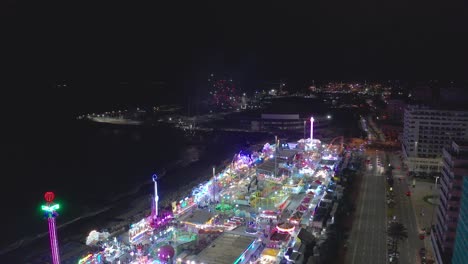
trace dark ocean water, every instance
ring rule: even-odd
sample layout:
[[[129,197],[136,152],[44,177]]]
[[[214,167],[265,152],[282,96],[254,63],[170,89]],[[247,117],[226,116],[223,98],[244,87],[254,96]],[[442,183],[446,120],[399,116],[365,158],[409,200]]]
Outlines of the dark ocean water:
[[[152,192],[151,177],[152,173],[165,173],[160,182],[160,199],[186,183],[193,181],[213,165],[218,165],[241,149],[247,147],[246,142],[254,143],[265,136],[261,134],[231,133],[200,134],[195,141],[188,138],[179,130],[164,125],[150,126],[122,126],[73,120],[61,121],[60,125],[41,129],[39,126],[27,133],[20,133],[10,139],[4,160],[7,164],[1,176],[8,181],[8,188],[3,188],[1,196],[6,203],[6,211],[9,216],[1,218],[2,225],[7,227],[2,234],[0,249],[4,249],[21,240],[28,241],[37,235],[47,233],[47,225],[39,209],[44,200],[42,195],[47,191],[54,191],[61,206],[58,226],[81,216],[86,216],[109,206],[114,206],[129,197],[141,196],[147,194],[149,207],[149,196]],[[104,221],[90,216],[86,228],[90,228],[95,224],[97,229]],[[82,220],[70,225],[69,230],[74,230],[73,225],[78,226]],[[70,236],[75,232],[69,231]],[[76,232],[83,228],[76,228]]]
[[[11,227],[3,233],[1,245],[25,236],[46,230],[39,208],[43,200],[43,193],[49,190],[54,191],[62,206],[60,219],[64,221],[92,211],[129,191],[140,183],[152,173],[162,168],[171,161],[180,158],[180,152],[184,145],[183,136],[169,128],[163,126],[147,128],[126,126],[122,127],[75,121],[69,121],[54,129],[32,130],[28,138],[16,137],[16,142],[10,142],[10,151],[7,156],[9,170],[7,175],[2,176],[7,180],[9,188],[2,191],[2,196],[11,198],[12,203],[8,203],[8,213],[14,217],[2,218],[2,224]]]

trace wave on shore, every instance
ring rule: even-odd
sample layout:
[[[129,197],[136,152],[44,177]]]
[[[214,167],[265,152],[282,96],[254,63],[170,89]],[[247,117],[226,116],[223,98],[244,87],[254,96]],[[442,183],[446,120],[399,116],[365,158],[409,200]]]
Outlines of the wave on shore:
[[[83,215],[79,216],[60,225],[56,228],[61,229],[72,224],[84,219],[92,217],[107,211],[113,208],[117,202],[121,200],[135,195],[142,190],[140,189],[152,181],[148,180],[139,184],[135,186],[127,192],[115,194],[110,196],[109,201],[112,204],[105,207]],[[159,173],[159,177],[163,177],[167,172],[172,170],[178,167],[185,167],[199,160],[200,155],[202,150],[193,146],[188,148],[184,154],[188,155],[183,155],[185,158],[177,160],[171,163]],[[30,236],[24,237],[14,242],[2,249],[0,249],[0,255],[2,255],[12,251],[28,245],[37,240],[47,236],[49,232],[43,232],[34,236]]]
[[[44,237],[48,235],[49,232],[44,232],[32,237],[30,236],[23,238],[12,243],[3,249],[0,250],[0,255],[10,252],[23,246],[26,246],[35,241]],[[57,229],[61,229],[74,223],[81,220],[100,214],[109,210],[113,207],[112,206],[108,206],[99,210],[83,215],[68,221],[67,222],[57,226]]]
[[[69,226],[85,219],[93,217],[117,207],[120,201],[127,198],[136,197],[145,185],[151,184],[151,180],[149,176],[148,179],[143,181],[124,192],[120,192],[109,195],[105,207],[97,208],[91,212],[85,213],[58,226],[59,229]],[[179,159],[173,161],[165,164],[164,168],[158,174],[161,178],[168,174],[189,166],[203,160],[204,155],[207,151],[206,146],[200,145],[190,145],[180,153]],[[194,173],[198,175],[182,186],[178,186],[177,191],[172,190],[166,194],[164,198],[160,201],[161,205],[166,204],[168,205],[170,201],[178,198],[177,196],[189,193],[192,188],[202,182],[208,180],[211,176],[211,168],[207,168],[206,171]],[[48,236],[48,232],[43,232],[33,236],[27,236],[17,240],[0,250],[0,256],[18,249],[27,247],[38,240]],[[223,164],[231,160],[231,157],[220,163]],[[125,223],[132,220],[126,219]]]

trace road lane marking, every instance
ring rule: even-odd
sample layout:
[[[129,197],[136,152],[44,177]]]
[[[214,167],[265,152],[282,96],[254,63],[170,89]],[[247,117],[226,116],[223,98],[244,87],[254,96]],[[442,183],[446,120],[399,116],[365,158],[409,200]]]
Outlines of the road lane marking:
[[[359,220],[358,229],[359,230],[361,229],[362,219],[363,212],[366,199],[365,201],[365,199],[367,192],[367,187],[368,179],[366,179],[364,185],[363,195],[361,201],[361,207]]]
[[[373,205],[371,206],[373,213],[373,215],[374,219],[377,215],[376,200],[375,194],[376,188],[373,188],[373,196],[374,196],[371,202],[369,202]],[[371,245],[375,245],[375,221],[371,221],[373,222],[368,225],[370,227],[371,237]],[[370,255],[370,259],[374,259],[374,252],[375,251],[371,250]],[[371,185],[375,185],[373,184],[371,183]]]
[[[360,195],[361,200],[360,203],[361,208],[359,217],[358,218],[359,223],[358,225],[357,234],[354,247],[352,260],[352,264],[356,263],[355,262],[356,252],[357,248],[357,244],[359,241],[359,237],[360,233],[359,231],[361,227],[362,221],[362,217],[364,205],[365,198],[366,194],[367,186],[367,177],[363,176],[364,184],[364,188],[360,188],[363,189],[363,193],[361,197]],[[362,182],[361,185],[362,187]]]

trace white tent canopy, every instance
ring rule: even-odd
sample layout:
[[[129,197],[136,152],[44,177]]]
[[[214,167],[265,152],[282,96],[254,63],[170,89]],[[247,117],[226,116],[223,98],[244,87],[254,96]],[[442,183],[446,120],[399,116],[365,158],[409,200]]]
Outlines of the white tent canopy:
[[[95,230],[94,230],[90,232],[86,240],[86,245],[90,246],[95,245],[96,245],[97,242],[106,240],[109,236],[110,234],[107,232],[103,232],[101,233]]]

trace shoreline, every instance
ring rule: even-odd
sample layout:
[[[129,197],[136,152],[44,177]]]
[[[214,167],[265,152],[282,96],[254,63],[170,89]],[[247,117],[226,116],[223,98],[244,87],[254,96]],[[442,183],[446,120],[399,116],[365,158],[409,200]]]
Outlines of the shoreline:
[[[111,203],[84,216],[79,216],[58,226],[58,235],[60,244],[65,245],[69,243],[81,244],[83,250],[90,249],[85,244],[86,237],[91,230],[107,230],[111,233],[118,231],[127,230],[130,224],[137,221],[151,213],[151,204],[152,182],[149,180],[137,186],[137,191],[129,195],[122,197]],[[225,155],[204,155],[202,159],[193,162],[186,166],[181,167],[177,167],[167,173],[162,180],[168,184],[167,188],[162,190],[163,197],[160,201],[160,208],[169,207],[171,202],[187,195],[196,186],[201,183],[210,179],[212,167],[207,163],[216,163],[216,170],[219,171],[225,168],[226,164],[231,161],[233,152],[228,148],[220,150]],[[15,248],[9,250],[6,246],[0,256],[0,260],[7,259],[11,262],[23,258],[29,259],[49,254],[48,241],[47,232],[28,237],[32,240],[25,243],[26,237],[9,245]],[[264,141],[268,136],[264,135],[251,145],[252,146]],[[181,179],[175,183],[170,184],[170,178]],[[185,176],[188,171],[192,172],[190,177]],[[215,162],[211,162],[214,157],[218,157]],[[19,241],[23,241],[16,246]]]
[[[220,132],[218,133],[205,135],[205,141],[194,145],[203,145],[203,153],[200,158],[184,166],[180,165],[180,160],[173,160],[167,164],[168,171],[159,182],[160,187],[166,187],[160,190],[160,208],[169,207],[171,202],[185,197],[198,184],[211,178],[212,165],[215,165],[218,173],[232,160],[232,155],[236,153],[241,149],[257,147],[270,139],[271,135],[264,133],[238,133]],[[110,233],[120,230],[128,230],[129,225],[150,214],[151,208],[152,180],[140,180],[125,193],[119,193],[111,200],[83,216],[79,216],[58,226],[59,230],[58,235],[60,244],[64,246],[71,242],[79,243],[84,250],[91,249],[85,245],[86,236],[93,230],[101,231],[106,230]],[[0,255],[0,259],[12,257],[8,264],[26,256],[33,257],[49,254],[49,244],[46,240],[48,232],[44,232],[38,235],[27,237],[33,240],[17,245],[19,240],[9,245],[17,247]],[[337,132],[328,129],[321,132],[332,135]],[[242,146],[247,140],[251,143],[248,147]],[[8,249],[6,246],[3,250]]]

